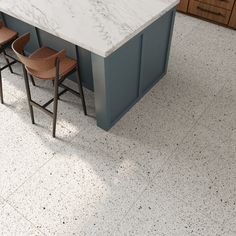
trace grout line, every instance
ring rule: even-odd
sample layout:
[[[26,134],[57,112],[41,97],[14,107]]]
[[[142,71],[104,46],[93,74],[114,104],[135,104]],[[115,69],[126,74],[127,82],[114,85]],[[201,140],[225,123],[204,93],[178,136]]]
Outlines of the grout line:
[[[29,220],[20,212],[13,206],[8,202],[5,200],[6,205],[4,206],[8,205],[9,206],[17,213],[24,219],[28,222],[31,224],[29,225],[33,225],[31,226],[37,230],[37,231],[46,236],[48,236],[46,234],[39,229],[38,229],[36,225]]]
[[[186,37],[192,33],[192,32],[196,30],[197,27],[201,24],[201,20],[200,20],[196,18],[195,19],[200,21],[183,37]],[[185,16],[183,17],[191,17],[191,16],[181,13],[177,12],[177,16],[178,14],[183,15]],[[178,40],[177,43],[173,44],[176,46],[181,43],[182,43],[182,40]],[[175,23],[174,30],[176,27],[176,21],[175,19]]]
[[[176,152],[179,148],[179,147],[199,123],[199,121],[203,115],[211,105],[217,95],[224,89],[227,82],[227,80],[222,87],[216,94],[209,102],[209,103],[200,115],[199,118],[193,121],[193,124],[189,131],[186,132],[186,134],[179,143],[179,144],[172,152],[164,163],[159,169],[154,177],[148,181],[146,188],[140,193],[136,199],[131,205],[127,211],[124,215],[122,219],[118,222],[118,225],[121,226],[126,216],[127,216],[134,206],[142,196],[143,194],[153,182],[156,177],[167,164],[170,159]],[[182,202],[189,206],[196,212],[200,213],[200,214],[208,219],[209,219],[216,223],[221,223],[219,222],[214,220],[210,217],[209,216],[204,214],[200,211],[199,211],[192,207],[192,205],[186,202],[182,199],[175,195],[171,193],[169,193],[172,197],[176,198]],[[182,116],[186,118],[188,117],[181,115]],[[175,111],[176,113],[180,115],[180,114]],[[172,111],[171,109],[167,108],[168,109]],[[163,191],[165,190],[161,188]],[[133,150],[135,148],[134,146]]]
[[[134,206],[142,196],[143,194],[153,182],[155,178],[161,170],[163,168],[167,165],[167,163],[169,160],[174,154],[179,147],[178,145],[167,158],[165,162],[163,164],[159,169],[152,179],[147,180],[147,184],[143,191],[139,194],[135,201],[133,202],[127,211],[124,215],[122,219],[118,222],[118,225],[121,226],[123,221],[124,221],[125,217],[127,216]],[[185,139],[195,126],[196,124],[196,122],[195,122],[190,129],[182,139],[179,143],[179,145],[182,144],[182,143]]]
[[[68,144],[67,143],[63,144],[58,150],[57,153],[53,154],[52,155],[51,157],[35,170],[33,174],[32,174],[23,181],[13,192],[8,195],[7,196],[7,197],[3,199],[8,202],[8,199],[17,192],[18,189],[20,188],[26,183],[35,175],[46,165],[53,159],[57,156],[57,154]],[[71,142],[78,136],[74,136],[74,137],[70,139],[70,143]],[[69,131],[71,130],[66,129]]]
[[[150,184],[151,183],[147,183],[146,187],[144,187],[144,188],[138,195],[136,199],[137,200],[134,200],[132,204],[128,207],[127,211],[123,214],[122,218],[118,221],[117,226],[117,227],[121,227],[123,222],[124,221],[126,217],[133,208],[138,201],[142,196],[147,189],[148,191],[148,188]],[[118,232],[117,231],[117,229],[116,229],[114,233]]]
[[[194,124],[192,128],[188,132],[186,136],[181,140],[180,144],[182,144],[187,137],[190,132],[194,130],[194,128],[198,125],[202,125],[198,123],[200,122],[199,121],[203,115],[211,105],[217,95],[224,89],[227,82],[227,80],[221,89],[220,89],[216,95],[211,101],[209,104],[201,114]],[[174,194],[170,192],[168,193],[175,198],[176,198],[192,208],[194,211],[199,213],[203,216],[218,224],[222,224],[223,223],[211,218],[208,214],[205,214],[201,211],[203,210],[198,209],[198,210],[193,207],[191,203],[183,201],[185,200],[181,198]],[[178,149],[180,147],[177,147],[173,153],[170,156],[166,162],[167,163],[171,157],[172,156],[173,156]],[[156,177],[161,170],[159,170],[152,180],[152,183]],[[166,190],[161,187],[160,188],[164,191]],[[206,128],[208,127],[203,126]]]
[[[18,190],[20,188],[26,183],[36,174],[50,161],[54,158],[54,155],[51,156],[53,157],[51,157],[44,163],[38,168],[29,176],[14,190],[5,197],[4,200],[8,202],[9,204],[9,198],[11,198]]]

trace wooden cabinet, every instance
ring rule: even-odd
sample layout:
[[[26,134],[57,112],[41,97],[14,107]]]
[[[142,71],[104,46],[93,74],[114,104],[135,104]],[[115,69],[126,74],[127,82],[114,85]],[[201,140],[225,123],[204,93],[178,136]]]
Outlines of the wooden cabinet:
[[[222,24],[226,24],[229,22],[230,14],[231,16],[231,11],[221,8],[207,4],[194,0],[190,0],[189,9],[189,13],[193,14],[206,19],[217,22]]]
[[[229,26],[235,28],[236,30],[236,3],[235,3],[232,13],[229,24]]]
[[[233,7],[234,3],[235,0],[197,0],[200,2],[204,3],[217,7],[229,10],[231,11]]]
[[[205,19],[224,25],[231,27],[236,29],[236,0],[181,0],[179,5],[177,8],[178,11],[184,12]]]
[[[188,8],[188,6],[189,0],[181,0],[177,8],[177,10],[183,12],[187,12]]]

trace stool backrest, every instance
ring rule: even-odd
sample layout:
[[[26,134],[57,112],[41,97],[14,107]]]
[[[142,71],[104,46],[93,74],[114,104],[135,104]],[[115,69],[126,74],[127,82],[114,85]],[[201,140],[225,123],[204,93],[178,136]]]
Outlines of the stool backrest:
[[[58,59],[59,61],[66,56],[66,54],[65,50],[62,50],[55,54],[46,58],[32,58],[25,56],[24,51],[25,46],[26,46],[30,39],[30,33],[27,33],[22,36],[18,38],[13,42],[12,47],[13,50],[21,62],[23,64],[28,68],[33,70],[36,71],[46,71],[56,68]]]

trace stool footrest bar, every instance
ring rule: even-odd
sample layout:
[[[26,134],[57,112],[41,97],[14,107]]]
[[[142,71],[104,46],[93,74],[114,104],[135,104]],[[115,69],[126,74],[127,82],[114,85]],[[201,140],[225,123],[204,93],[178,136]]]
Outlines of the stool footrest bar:
[[[39,109],[47,114],[52,117],[53,117],[53,113],[39,104],[31,100],[30,103],[31,105]]]
[[[80,93],[62,84],[60,84],[59,87],[61,87],[65,89],[73,94],[78,97],[81,97]]]
[[[0,68],[1,71],[16,63],[17,63],[16,59],[15,61],[13,61],[6,65]]]
[[[54,101],[54,98],[51,99],[43,105],[41,106],[45,108],[49,105]],[[58,94],[58,98],[68,91],[69,90],[65,89]]]

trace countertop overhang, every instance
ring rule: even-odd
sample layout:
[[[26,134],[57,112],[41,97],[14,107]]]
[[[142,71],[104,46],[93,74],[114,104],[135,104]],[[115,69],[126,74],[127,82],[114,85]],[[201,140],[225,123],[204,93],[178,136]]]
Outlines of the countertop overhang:
[[[0,11],[32,25],[72,43],[90,51],[103,57],[108,56],[163,15],[178,4],[180,0],[39,0],[0,0]]]

